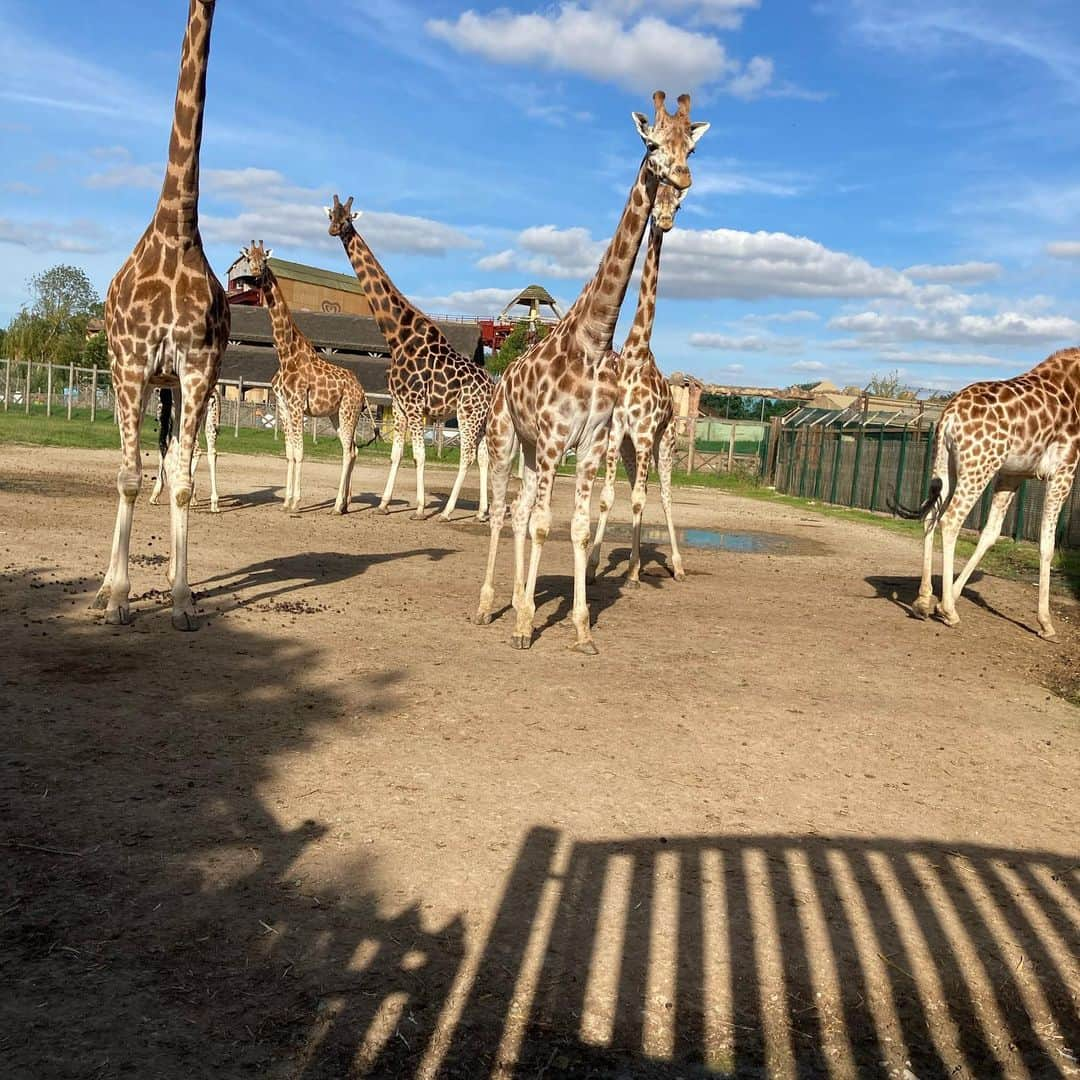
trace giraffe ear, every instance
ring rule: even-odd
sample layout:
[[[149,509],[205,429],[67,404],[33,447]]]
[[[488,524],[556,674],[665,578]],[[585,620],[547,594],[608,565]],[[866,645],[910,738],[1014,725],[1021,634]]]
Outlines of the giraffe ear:
[[[690,136],[693,144],[695,145],[711,126],[710,122],[693,122],[690,126]]]
[[[333,216],[333,207],[328,206],[323,208],[328,218],[332,220]]]
[[[270,259],[272,257],[273,253],[273,249],[267,249],[265,253],[265,255],[266,259]]]
[[[354,211],[350,213],[350,220],[354,221],[358,219],[361,215],[363,211]]]
[[[633,112],[632,117],[639,134],[648,147],[652,148],[658,145],[654,136],[652,128],[646,115],[639,112]]]

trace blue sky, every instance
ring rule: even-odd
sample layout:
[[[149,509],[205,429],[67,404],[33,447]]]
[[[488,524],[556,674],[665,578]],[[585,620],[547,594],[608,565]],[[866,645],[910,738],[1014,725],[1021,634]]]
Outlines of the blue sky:
[[[282,257],[348,271],[341,244],[327,235],[322,209],[333,192],[357,197],[363,231],[399,285],[429,311],[493,313],[510,294],[535,280],[569,302],[592,273],[635,174],[642,149],[628,113],[647,110],[652,89],[694,93],[693,117],[713,122],[692,162],[696,182],[664,247],[655,347],[661,367],[731,383],[781,385],[822,377],[860,386],[871,373],[900,368],[910,385],[942,389],[1025,370],[1055,348],[1080,342],[1080,22],[1073,0],[667,0],[661,5],[616,0],[547,5],[347,0],[218,0],[203,152],[202,234],[221,277],[242,243],[262,238]],[[186,6],[185,0],[0,1],[0,320],[6,321],[24,300],[26,277],[61,260],[84,266],[102,293],[152,213],[163,170]]]

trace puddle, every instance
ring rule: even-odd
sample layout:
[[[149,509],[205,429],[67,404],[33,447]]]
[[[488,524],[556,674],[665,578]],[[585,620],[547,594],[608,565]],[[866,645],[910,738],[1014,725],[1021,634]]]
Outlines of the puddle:
[[[702,528],[678,528],[676,532],[681,549],[742,554],[762,554],[774,556],[824,556],[828,550],[825,544],[804,537],[764,532]],[[608,523],[605,535],[605,546],[631,544],[633,527],[628,523]],[[666,527],[661,525],[644,525],[641,537],[643,545],[653,545],[664,548],[668,547],[669,539]],[[488,532],[487,526],[464,521],[459,527],[471,532]],[[549,537],[556,541],[569,541],[569,531],[565,529],[554,529]]]

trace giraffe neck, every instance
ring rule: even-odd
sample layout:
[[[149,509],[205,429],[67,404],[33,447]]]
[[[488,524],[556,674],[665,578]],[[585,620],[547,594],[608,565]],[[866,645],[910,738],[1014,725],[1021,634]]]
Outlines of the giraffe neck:
[[[616,324],[649,217],[657,195],[658,181],[645,159],[642,163],[614,234],[593,278],[584,289],[564,320],[564,324],[571,327],[587,350],[595,355],[603,355],[611,349]]]
[[[203,126],[207,69],[209,56],[211,29],[215,5],[205,0],[190,0],[188,23],[183,45],[166,174],[154,221],[155,229],[164,236],[198,242],[199,161]]]
[[[648,246],[642,272],[637,310],[622,353],[623,361],[631,366],[641,366],[651,354],[651,337],[655,316],[659,267],[664,233],[653,223],[650,229]]]
[[[272,270],[266,266],[261,288],[264,303],[269,313],[274,341],[277,349],[281,366],[285,366],[295,357],[297,344],[302,340],[302,335],[293,318],[278,281]]]
[[[438,342],[449,346],[443,334],[431,320],[407,300],[390,278],[358,231],[350,223],[341,230],[340,237],[354,271],[367,297],[375,320],[392,351],[417,331],[431,344]]]

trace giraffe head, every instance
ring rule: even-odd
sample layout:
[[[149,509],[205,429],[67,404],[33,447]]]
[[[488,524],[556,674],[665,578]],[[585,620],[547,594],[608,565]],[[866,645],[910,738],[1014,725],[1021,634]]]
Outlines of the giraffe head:
[[[336,193],[333,197],[333,206],[325,208],[330,222],[329,231],[330,236],[341,236],[360,215],[360,211],[353,211],[352,207],[354,199],[351,195],[343,205]]]
[[[259,289],[263,288],[266,283],[269,268],[268,263],[272,255],[272,249],[266,249],[262,241],[257,242],[253,241],[249,247],[241,250],[241,254],[247,261],[251,277]]]
[[[646,115],[636,112],[632,114],[639,133],[645,144],[650,168],[661,182],[682,190],[688,189],[692,181],[688,161],[697,143],[711,125],[707,122],[690,122],[690,95],[680,95],[676,112],[670,115],[665,108],[666,95],[661,91],[656,91],[653,96],[656,113],[654,122],[650,124]]]
[[[652,217],[654,225],[662,232],[669,232],[674,224],[674,220],[687,190],[677,188],[668,184],[660,184],[658,190],[653,209]]]

